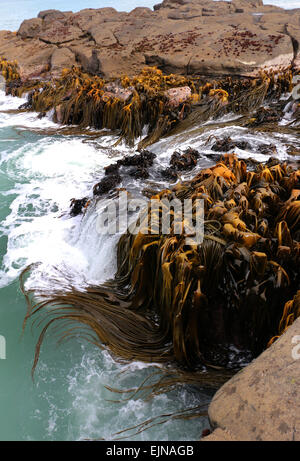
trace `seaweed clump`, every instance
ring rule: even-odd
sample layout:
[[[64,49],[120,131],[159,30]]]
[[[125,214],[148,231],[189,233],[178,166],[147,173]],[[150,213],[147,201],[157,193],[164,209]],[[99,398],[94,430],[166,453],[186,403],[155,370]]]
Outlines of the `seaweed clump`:
[[[174,361],[187,369],[193,370],[202,367],[230,367],[229,345],[251,352],[252,356],[256,356],[281,334],[299,314],[300,212],[300,172],[284,163],[259,165],[248,170],[247,165],[233,154],[225,154],[216,165],[202,170],[191,180],[162,191],[152,198],[156,200],[169,200],[202,199],[204,203],[204,239],[202,244],[186,243],[191,230],[182,217],[182,233],[176,233],[176,212],[166,208],[164,201],[159,210],[144,212],[139,219],[140,231],[135,234],[129,231],[122,236],[118,244],[118,270],[115,278],[101,286],[92,286],[79,290],[75,287],[50,293],[42,291],[25,291],[23,281],[26,271],[21,275],[22,287],[28,302],[28,313],[26,319],[35,317],[47,307],[51,306],[48,319],[37,344],[34,368],[37,363],[42,342],[48,328],[56,321],[77,322],[89,327],[89,333],[100,347],[108,347],[114,355],[129,360],[136,359],[145,361],[166,362]],[[171,230],[167,235],[161,231],[161,220],[169,212]],[[30,300],[32,293],[39,300],[35,306]],[[193,218],[196,218],[197,209],[193,207]],[[64,334],[72,334],[72,328]]]
[[[118,143],[123,141],[132,146],[139,138],[139,148],[144,149],[178,126],[185,127],[184,123],[189,126],[193,123],[202,123],[213,117],[218,117],[231,112],[244,114],[259,110],[251,123],[257,125],[266,119],[273,122],[274,118],[267,109],[259,109],[264,102],[272,101],[293,88],[293,73],[290,67],[276,72],[262,71],[257,77],[240,79],[228,77],[220,80],[208,80],[195,76],[164,75],[157,67],[146,67],[135,77],[122,76],[118,79],[106,80],[99,76],[89,74],[74,66],[70,69],[64,69],[61,76],[50,81],[34,80],[21,80],[16,62],[11,63],[1,58],[0,67],[7,82],[7,92],[15,96],[28,95],[28,101],[23,108],[44,114],[52,110],[54,111],[54,121],[66,125],[78,125],[82,127],[92,127],[98,129],[110,129],[119,135]]]

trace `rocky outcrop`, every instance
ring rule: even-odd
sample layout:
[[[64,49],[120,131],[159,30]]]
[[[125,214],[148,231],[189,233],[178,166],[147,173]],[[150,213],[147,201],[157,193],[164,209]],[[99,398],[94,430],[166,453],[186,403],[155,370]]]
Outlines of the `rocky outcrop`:
[[[249,76],[257,73],[264,67],[277,69],[282,66],[294,65],[300,68],[299,48],[300,18],[300,9],[291,11],[273,6],[264,6],[262,0],[234,0],[230,2],[207,0],[165,0],[160,4],[155,6],[153,11],[148,8],[136,8],[129,13],[117,11],[113,8],[85,9],[77,13],[49,10],[40,12],[37,19],[24,20],[17,33],[0,32],[0,54],[9,60],[17,59],[22,69],[22,79],[45,72],[46,64],[55,75],[59,70],[75,61],[87,71],[109,77],[125,74],[131,76],[138,73],[145,65],[155,65],[166,73],[214,75],[232,74]],[[65,62],[56,56],[59,48],[64,48]]]
[[[248,366],[229,381],[217,392],[209,407],[209,416],[212,428],[217,428],[213,434],[205,438],[206,441],[225,441],[229,440],[248,441],[262,440],[267,441],[287,441],[300,440],[300,331],[300,319],[298,319],[275,343]]]

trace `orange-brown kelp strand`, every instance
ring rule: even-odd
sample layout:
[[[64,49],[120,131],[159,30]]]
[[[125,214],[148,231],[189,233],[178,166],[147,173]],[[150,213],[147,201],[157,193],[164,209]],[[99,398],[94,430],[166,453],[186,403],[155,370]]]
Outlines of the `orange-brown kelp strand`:
[[[0,56],[0,71],[5,79],[7,83],[14,81],[19,81],[20,77],[18,69],[18,65],[16,61],[11,62],[7,60]]]
[[[274,72],[263,72],[255,78],[235,78],[227,77],[220,80],[211,80],[207,82],[203,78],[183,76],[173,74],[165,75],[155,67],[146,67],[136,76],[132,78],[125,76],[112,80],[105,80],[99,76],[91,75],[74,66],[70,69],[64,69],[60,77],[46,80],[21,80],[16,62],[12,63],[0,58],[0,69],[7,81],[7,92],[15,96],[28,95],[28,102],[24,108],[43,113],[54,110],[54,121],[67,125],[78,125],[82,127],[92,127],[98,129],[106,128],[116,131],[120,136],[119,141],[124,140],[130,145],[143,134],[143,129],[147,127],[148,134],[139,143],[139,148],[145,148],[186,120],[189,125],[193,120],[199,123],[205,122],[211,117],[218,117],[230,112],[244,114],[256,110],[267,100],[279,100],[281,95],[292,90],[293,73],[290,68]],[[251,123],[258,123],[263,114],[251,118]]]
[[[48,327],[58,320],[82,323],[94,333],[94,341],[101,346],[107,346],[117,357],[159,362],[174,361],[191,370],[199,366],[228,366],[227,345],[233,345],[241,350],[250,350],[254,357],[265,349],[270,339],[281,334],[299,314],[300,234],[300,172],[284,163],[274,161],[249,167],[233,154],[225,154],[215,166],[202,170],[191,180],[157,194],[154,198],[184,199],[197,198],[204,200],[205,236],[202,244],[188,245],[184,235],[152,233],[124,234],[118,244],[118,270],[115,278],[102,286],[92,286],[80,291],[74,287],[49,293],[38,290],[25,294],[40,300],[28,310],[28,317],[35,318],[48,306],[48,319],[37,346],[35,365],[38,359],[41,344]],[[162,214],[159,212],[150,219],[160,228]],[[147,228],[150,218],[145,212],[140,226]],[[175,221],[171,218],[171,230]]]

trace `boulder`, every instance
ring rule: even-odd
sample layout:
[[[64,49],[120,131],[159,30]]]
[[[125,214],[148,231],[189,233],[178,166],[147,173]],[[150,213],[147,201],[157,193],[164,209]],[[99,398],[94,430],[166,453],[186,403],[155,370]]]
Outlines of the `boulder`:
[[[42,19],[38,18],[33,18],[35,19],[24,20],[21,25],[17,33],[22,38],[34,38],[38,37],[41,33],[43,28],[43,23]]]
[[[58,10],[52,9],[47,10],[42,11],[38,14],[38,18],[39,18],[47,22],[55,21],[56,20],[61,20],[65,19],[65,14],[62,12]]]
[[[112,98],[117,98],[125,102],[129,100],[132,97],[133,93],[133,88],[129,87],[130,88],[125,89],[116,83],[113,83],[113,82],[108,84],[103,88],[105,92],[102,96],[102,101],[107,101]]]
[[[300,317],[288,329],[275,343],[248,366],[237,374],[216,393],[209,407],[209,417],[212,428],[219,430],[204,440],[227,440],[227,434],[239,441],[285,441],[300,440]]]
[[[175,108],[179,106],[181,104],[188,101],[191,97],[192,93],[190,87],[186,86],[187,87],[172,88],[164,92],[164,96],[166,97],[167,101],[166,105],[169,107]]]

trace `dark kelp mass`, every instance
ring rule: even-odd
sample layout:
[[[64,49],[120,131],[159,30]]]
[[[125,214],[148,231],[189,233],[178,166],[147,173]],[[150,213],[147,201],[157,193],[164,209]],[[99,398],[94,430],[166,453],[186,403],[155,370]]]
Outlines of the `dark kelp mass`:
[[[193,179],[163,191],[153,198],[162,199],[204,199],[205,234],[203,244],[187,245],[184,235],[166,235],[140,232],[136,235],[125,233],[118,243],[118,271],[115,278],[101,286],[91,286],[80,291],[71,285],[67,291],[42,292],[25,292],[23,280],[26,272],[21,276],[22,289],[26,296],[29,308],[27,318],[35,318],[47,307],[52,306],[46,312],[48,318],[37,345],[34,367],[37,363],[41,345],[48,327],[59,320],[72,323],[63,336],[73,334],[74,321],[89,327],[86,331],[100,347],[107,346],[116,356],[129,360],[136,359],[145,361],[166,362],[175,361],[187,369],[196,369],[200,366],[228,366],[227,346],[231,344],[240,349],[250,350],[255,357],[278,337],[300,315],[299,294],[300,228],[300,171],[289,165],[275,161],[264,164],[248,165],[233,154],[225,154],[215,166],[200,171]],[[163,210],[151,217],[159,230]],[[141,220],[142,228],[150,225],[147,212]],[[34,306],[30,299],[32,293],[38,301]],[[175,221],[171,212],[171,230]]]

